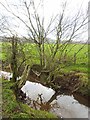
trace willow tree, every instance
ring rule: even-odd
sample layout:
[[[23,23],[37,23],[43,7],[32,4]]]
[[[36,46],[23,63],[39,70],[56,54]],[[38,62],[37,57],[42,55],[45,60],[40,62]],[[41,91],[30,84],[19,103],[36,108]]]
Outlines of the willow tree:
[[[66,9],[67,7],[65,2],[62,7],[62,11],[59,11],[59,14],[54,17],[52,17],[48,23],[47,28],[45,25],[45,18],[44,16],[40,16],[38,9],[40,7],[41,3],[36,6],[35,2],[34,0],[30,0],[28,3],[26,0],[25,1],[21,1],[20,5],[14,5],[13,3],[14,9],[14,11],[11,7],[8,3],[8,1],[5,6],[4,4],[0,2],[1,4],[5,9],[5,10],[17,19],[24,24],[25,27],[28,32],[28,40],[26,37],[26,40],[32,41],[35,46],[37,49],[39,56],[40,65],[42,68],[46,68],[45,67],[49,69],[49,71],[51,74],[49,78],[46,78],[50,80],[54,72],[59,70],[60,68],[60,64],[64,53],[64,57],[67,52],[66,49],[68,45],[72,40],[72,39],[77,38],[77,35],[81,33],[79,33],[80,29],[84,29],[83,28],[87,23],[86,18],[87,20],[87,16],[84,16],[80,11],[82,10],[80,9],[75,16],[74,14],[73,17],[69,16],[66,17]],[[48,35],[50,34],[53,33],[55,38],[54,42],[53,43],[48,39]],[[45,43],[46,45],[47,43],[47,51],[46,48]],[[84,32],[83,30],[82,33]],[[54,26],[53,24],[54,22]],[[57,61],[58,59],[58,63]]]

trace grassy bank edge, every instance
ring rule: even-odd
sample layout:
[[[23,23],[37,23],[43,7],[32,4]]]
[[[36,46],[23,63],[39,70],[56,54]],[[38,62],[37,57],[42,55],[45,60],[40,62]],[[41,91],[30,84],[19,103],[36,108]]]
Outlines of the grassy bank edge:
[[[2,89],[3,87],[2,92],[2,101],[3,99],[2,108],[2,117],[5,118],[27,118],[29,120],[31,118],[48,118],[46,119],[53,118],[57,118],[56,116],[51,113],[44,111],[39,110],[35,110],[31,108],[27,105],[20,102],[17,102],[14,93],[13,95],[13,91],[9,88],[13,85],[12,84],[11,82],[6,80],[2,80]]]

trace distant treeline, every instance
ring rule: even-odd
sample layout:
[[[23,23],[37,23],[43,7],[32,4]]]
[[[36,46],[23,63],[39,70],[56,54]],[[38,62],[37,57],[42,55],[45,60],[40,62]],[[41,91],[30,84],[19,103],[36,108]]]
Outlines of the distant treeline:
[[[18,36],[18,40],[17,38],[18,42],[22,42],[25,43],[23,42],[28,43],[34,43],[34,40],[33,40],[29,38],[25,38],[27,37],[19,38]],[[69,42],[67,43],[74,44],[90,44],[90,41],[86,42],[88,41],[78,41],[72,40]],[[0,37],[0,42],[10,42],[12,38],[10,37]],[[47,38],[46,40],[46,44],[48,40],[49,42],[47,43],[55,43],[55,40],[50,38]],[[66,40],[65,40],[63,41],[59,42],[62,43],[66,42]]]

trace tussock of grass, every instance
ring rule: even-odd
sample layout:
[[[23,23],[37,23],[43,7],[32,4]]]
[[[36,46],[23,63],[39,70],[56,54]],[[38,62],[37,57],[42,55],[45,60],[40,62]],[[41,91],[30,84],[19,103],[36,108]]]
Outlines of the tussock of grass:
[[[88,79],[88,74],[84,73],[76,73],[80,76],[81,84],[81,85],[78,91],[79,92],[83,95],[88,96],[90,96],[90,81]]]

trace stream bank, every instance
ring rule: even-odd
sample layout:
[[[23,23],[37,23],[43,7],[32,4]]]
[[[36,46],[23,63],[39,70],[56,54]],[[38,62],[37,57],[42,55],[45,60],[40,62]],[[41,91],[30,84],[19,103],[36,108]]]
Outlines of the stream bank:
[[[5,119],[3,118],[8,119],[25,119],[30,120],[30,118],[34,118],[32,119],[36,118],[40,119],[41,118],[46,118],[47,120],[53,118],[57,118],[56,116],[49,112],[40,110],[35,110],[31,108],[31,107],[26,104],[19,101],[16,101],[15,95],[14,94],[12,90],[11,89],[11,88],[13,84],[13,83],[7,80],[1,79],[0,77],[0,82],[1,80],[2,82],[2,102],[3,100],[2,107],[2,118]]]
[[[76,118],[80,118],[82,117],[87,118],[88,116],[88,108],[89,110],[88,100],[86,100],[87,96],[88,95],[83,94],[81,98],[81,94],[78,94],[80,93],[75,91],[72,95],[72,92],[70,92],[66,89],[62,89],[62,91],[60,88],[59,92],[57,92],[50,88],[48,88],[44,86],[39,83],[36,83],[32,81],[33,82],[27,81],[26,82],[24,86],[23,86],[22,90],[26,95],[28,97],[24,99],[26,99],[25,103],[29,105],[31,107],[35,109],[37,110],[35,111],[39,110],[48,111],[53,113],[59,117],[68,118],[66,117],[72,118],[72,117]],[[76,110],[76,111],[71,112],[73,107],[77,108]],[[38,78],[38,80],[40,79],[36,76],[35,75],[34,80],[36,77],[36,81]],[[79,110],[80,109],[82,110],[81,113],[78,111],[77,113],[77,109]],[[81,115],[82,111],[84,116]],[[66,116],[63,115],[66,113]],[[62,102],[65,101],[65,103]],[[46,95],[46,99],[45,97]],[[47,98],[48,96],[48,100]],[[67,102],[67,106],[66,104]],[[79,114],[77,114],[78,112]],[[86,85],[87,87],[87,84]],[[34,98],[35,97],[37,98]],[[76,106],[78,107],[75,107]],[[73,114],[74,113],[76,114]]]

